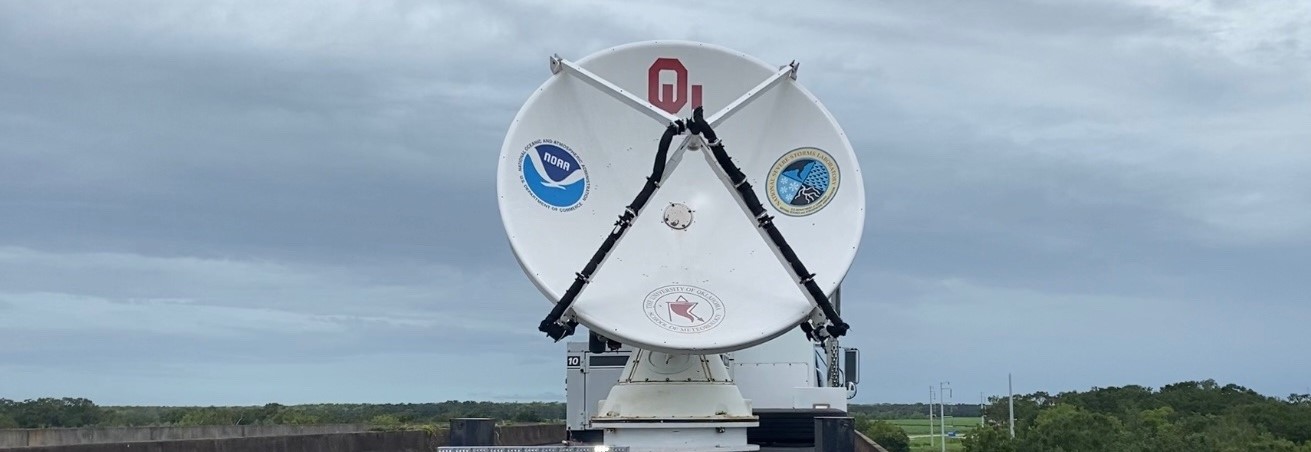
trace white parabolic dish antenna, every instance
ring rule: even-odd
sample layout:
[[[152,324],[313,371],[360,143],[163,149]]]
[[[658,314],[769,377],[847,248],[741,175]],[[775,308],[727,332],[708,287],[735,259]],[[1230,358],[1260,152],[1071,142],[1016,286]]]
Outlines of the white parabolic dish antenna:
[[[797,65],[776,67],[734,51],[700,43],[659,41],[630,44],[605,50],[573,63],[552,58],[553,76],[532,94],[515,118],[501,149],[497,183],[500,213],[514,252],[525,273],[551,302],[571,301],[556,323],[568,326],[573,319],[604,337],[640,348],[675,354],[714,354],[761,344],[815,318],[834,321],[819,310],[846,275],[862,236],[865,202],[863,180],[855,153],[839,125],[818,100],[795,80]],[[704,116],[723,147],[710,146],[709,134],[681,133],[669,148],[658,186],[627,224],[617,223],[652,177],[662,134],[674,119],[692,117],[695,106],[703,106]],[[731,157],[764,208],[758,219],[735,184],[730,170],[715,159],[715,148]],[[769,234],[769,218],[823,294],[817,298]],[[604,242],[612,246],[595,260]]]

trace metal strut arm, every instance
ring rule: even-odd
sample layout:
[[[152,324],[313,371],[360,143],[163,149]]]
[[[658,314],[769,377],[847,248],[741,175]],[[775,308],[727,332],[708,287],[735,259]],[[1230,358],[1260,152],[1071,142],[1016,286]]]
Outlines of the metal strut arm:
[[[558,56],[552,56],[551,62],[552,73],[565,72],[582,80],[595,88],[636,109],[662,124],[667,124],[677,121],[677,117],[656,107],[649,102],[640,98],[597,75],[568,60],[563,59]]]
[[[732,161],[710,125],[703,116],[703,109],[698,107],[693,110],[693,117],[687,128],[693,134],[699,134],[705,137],[715,160],[728,176],[733,186],[757,223],[781,254],[785,264],[790,267],[807,293],[821,310],[830,324],[825,328],[830,337],[843,336],[850,327],[840,317],[827,296],[814,280],[815,275],[810,273],[792,248],[772,221],[773,217],[768,214],[741,170]],[[802,327],[810,336],[809,321],[802,323]]]
[[[572,335],[577,325],[577,321],[571,320],[562,323],[561,318],[572,305],[585,286],[589,283],[592,276],[641,211],[658,188],[665,174],[666,158],[674,136],[682,133],[686,128],[682,120],[674,120],[667,126],[660,140],[652,171],[642,189],[619,217],[612,230],[582,270],[577,273],[574,281],[544,320],[539,325],[539,329],[557,342],[564,337]]]
[[[798,67],[798,63],[794,61],[782,67],[772,75],[732,102],[725,107],[708,118],[708,123],[711,127],[715,126],[752,102],[784,80],[789,78],[795,80]]]
[[[576,77],[602,92],[638,110],[662,124],[666,124],[676,121],[678,118],[593,73],[571,61],[562,58],[557,55],[550,58],[552,72],[557,74],[561,72]],[[780,69],[737,99],[710,117],[708,123],[713,127],[742,109],[785,79],[795,79],[799,64],[794,61],[780,68]]]

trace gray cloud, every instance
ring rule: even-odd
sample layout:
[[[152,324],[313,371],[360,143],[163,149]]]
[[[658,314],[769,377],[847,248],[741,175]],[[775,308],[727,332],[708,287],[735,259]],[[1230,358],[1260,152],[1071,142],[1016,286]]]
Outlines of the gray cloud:
[[[514,263],[499,224],[492,176],[503,133],[521,102],[547,77],[546,56],[556,53],[575,59],[616,44],[644,39],[697,39],[735,48],[772,62],[802,61],[801,79],[841,121],[861,156],[870,205],[865,242],[844,291],[857,329],[848,342],[867,351],[869,377],[858,401],[914,400],[925,383],[950,378],[962,394],[998,390],[1007,370],[1023,374],[1024,390],[1058,390],[1119,383],[1160,384],[1183,378],[1226,378],[1276,395],[1303,389],[1307,365],[1278,357],[1276,345],[1309,339],[1290,319],[1305,318],[1303,268],[1311,255],[1310,139],[1311,7],[1182,2],[863,2],[833,1],[806,8],[709,4],[693,14],[658,6],[599,2],[225,2],[197,5],[132,0],[103,5],[44,2],[0,3],[0,285],[0,397],[85,394],[113,403],[212,403],[558,398],[561,347],[535,334],[546,304]],[[467,374],[448,371],[456,364],[497,371]]]

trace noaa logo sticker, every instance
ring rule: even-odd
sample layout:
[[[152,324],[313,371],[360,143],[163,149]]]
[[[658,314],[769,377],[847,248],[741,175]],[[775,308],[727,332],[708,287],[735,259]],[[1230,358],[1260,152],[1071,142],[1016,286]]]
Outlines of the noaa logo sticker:
[[[725,314],[724,304],[717,296],[702,288],[686,285],[669,285],[654,290],[645,297],[643,307],[647,318],[657,325],[670,331],[681,333],[699,333],[713,329],[721,323]]]
[[[824,208],[834,197],[840,182],[840,172],[835,160],[826,152],[816,148],[804,147],[790,151],[777,160],[769,172],[767,179],[767,196],[771,204],[781,213],[791,216],[807,216]]]
[[[578,208],[589,194],[588,174],[585,166],[581,164],[578,155],[567,146],[559,141],[548,139],[541,139],[531,143],[524,148],[519,161],[521,181],[529,193],[542,205],[558,212],[567,212]]]

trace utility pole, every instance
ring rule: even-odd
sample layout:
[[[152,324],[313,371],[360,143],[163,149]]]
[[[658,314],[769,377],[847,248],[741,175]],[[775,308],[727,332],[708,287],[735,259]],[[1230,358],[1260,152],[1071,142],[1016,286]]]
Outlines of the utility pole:
[[[933,386],[929,386],[929,395],[930,395],[928,407],[929,407],[928,420],[929,431],[930,445],[931,447],[935,446],[934,425],[934,403],[935,399]]]
[[[946,452],[946,443],[947,439],[945,427],[945,401],[952,390],[949,386],[950,382],[939,382],[939,411],[940,431],[942,436],[942,440],[940,444],[942,452]]]
[[[984,393],[980,391],[980,403],[979,407],[980,411],[980,427],[985,426],[985,420],[984,411],[985,405],[984,400]]]
[[[1015,427],[1014,402],[1013,383],[1011,374],[1008,373],[1008,384],[1009,406],[1009,429],[1011,438],[1015,438]]]

